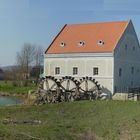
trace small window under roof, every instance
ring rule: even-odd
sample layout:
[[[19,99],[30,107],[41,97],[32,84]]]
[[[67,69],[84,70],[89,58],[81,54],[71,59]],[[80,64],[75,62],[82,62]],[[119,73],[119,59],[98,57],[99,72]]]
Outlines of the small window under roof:
[[[78,46],[80,47],[84,46],[85,42],[81,40],[81,41],[78,42]]]
[[[104,41],[103,40],[99,40],[98,43],[99,46],[103,46],[104,45]]]
[[[66,43],[65,42],[61,42],[60,45],[60,47],[65,47]]]

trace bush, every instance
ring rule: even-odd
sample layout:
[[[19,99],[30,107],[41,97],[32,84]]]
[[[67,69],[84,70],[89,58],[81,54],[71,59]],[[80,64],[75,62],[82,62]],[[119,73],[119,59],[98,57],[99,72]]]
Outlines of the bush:
[[[15,81],[12,81],[12,86],[17,87],[18,85],[19,84]]]

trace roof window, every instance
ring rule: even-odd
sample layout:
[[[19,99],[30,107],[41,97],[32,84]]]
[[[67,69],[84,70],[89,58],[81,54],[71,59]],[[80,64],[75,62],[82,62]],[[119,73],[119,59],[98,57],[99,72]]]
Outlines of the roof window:
[[[103,40],[99,40],[98,43],[99,47],[100,46],[104,45],[104,41]]]
[[[65,45],[65,42],[61,42],[60,45],[60,47],[65,47],[66,43]]]
[[[83,41],[79,41],[78,46],[80,47],[84,46],[85,42]]]

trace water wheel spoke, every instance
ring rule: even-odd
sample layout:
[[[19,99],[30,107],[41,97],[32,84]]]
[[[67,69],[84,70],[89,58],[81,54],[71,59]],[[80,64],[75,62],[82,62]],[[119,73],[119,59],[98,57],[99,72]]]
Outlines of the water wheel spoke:
[[[88,91],[88,81],[86,79],[85,84],[85,90]]]
[[[84,92],[86,91],[81,87],[80,86],[80,90]]]
[[[55,87],[56,83],[53,83],[51,87],[50,86],[50,90],[51,90]]]
[[[64,90],[66,89],[61,85],[60,85],[63,91]]]
[[[89,91],[93,91],[97,89],[95,85],[94,87],[90,88]]]
[[[47,79],[45,82],[47,90],[49,90],[49,84]]]
[[[66,90],[69,90],[70,86],[70,80],[67,80]]]
[[[71,89],[69,90],[72,91],[76,89],[76,87],[75,87]]]

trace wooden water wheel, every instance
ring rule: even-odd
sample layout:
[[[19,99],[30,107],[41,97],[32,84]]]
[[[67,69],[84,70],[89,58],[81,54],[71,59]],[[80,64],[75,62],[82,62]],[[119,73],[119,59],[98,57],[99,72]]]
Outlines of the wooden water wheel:
[[[57,81],[58,80],[51,76],[46,76],[44,80],[44,90],[46,94],[45,94],[47,102],[50,103],[54,103],[59,101],[60,90],[59,87],[59,82]]]
[[[61,100],[64,101],[73,101],[78,99],[79,95],[78,87],[79,83],[76,79],[75,81],[75,78],[70,76],[65,76],[67,77],[62,77],[62,79],[60,79],[60,83],[61,95]]]
[[[88,100],[97,99],[99,97],[100,91],[100,84],[99,86],[97,80],[96,82],[94,78],[90,77],[84,77],[80,79],[79,90],[81,99],[90,99]]]

